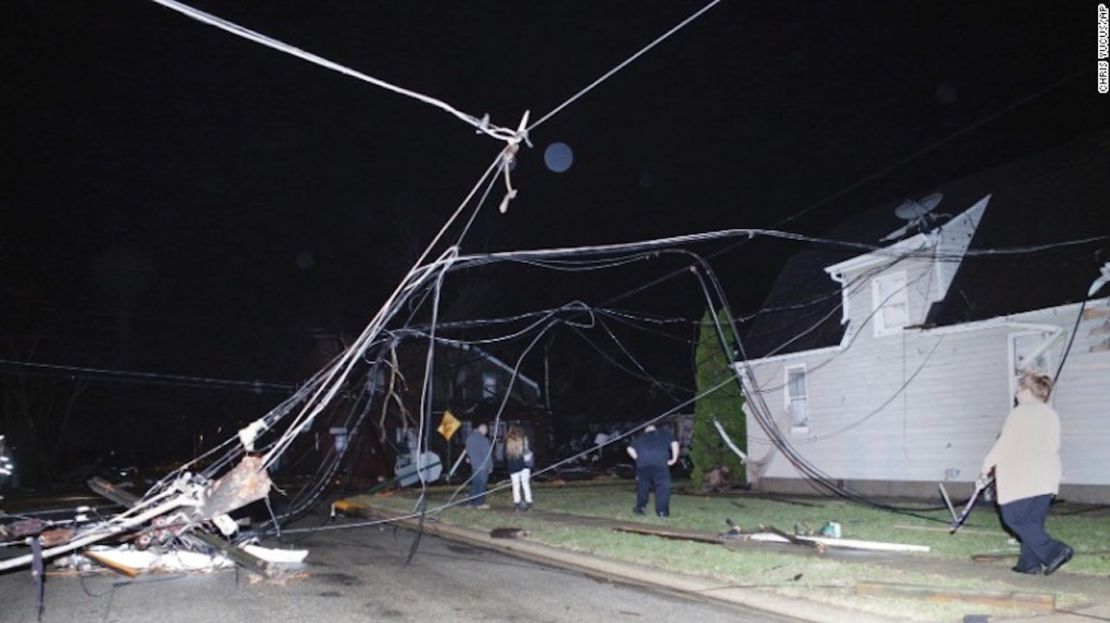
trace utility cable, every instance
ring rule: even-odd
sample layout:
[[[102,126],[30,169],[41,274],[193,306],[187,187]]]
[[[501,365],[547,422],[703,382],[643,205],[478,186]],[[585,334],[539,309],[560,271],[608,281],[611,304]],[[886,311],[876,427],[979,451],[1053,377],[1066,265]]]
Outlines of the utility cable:
[[[185,15],[193,19],[262,45],[387,90],[422,102],[441,109],[475,128],[479,132],[503,141],[510,141],[520,137],[516,131],[490,124],[487,116],[482,118],[462,112],[443,101],[387,82],[293,46],[263,34],[174,0],[150,0],[156,3]]]
[[[273,383],[258,381],[243,381],[205,377],[98,368],[0,359],[0,374],[17,374],[26,371],[45,375],[90,378],[109,381],[202,388],[210,387],[272,393],[276,392],[287,393],[295,389],[295,385]]]
[[[721,0],[714,0],[703,7],[635,53],[569,98],[533,123],[526,129],[529,132],[545,122],[594,88],[656,46],[718,4]]]

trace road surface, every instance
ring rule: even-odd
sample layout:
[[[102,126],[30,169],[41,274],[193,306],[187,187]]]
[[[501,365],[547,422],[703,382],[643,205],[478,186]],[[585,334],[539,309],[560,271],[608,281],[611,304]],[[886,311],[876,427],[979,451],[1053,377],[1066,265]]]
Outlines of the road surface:
[[[425,535],[410,565],[404,564],[414,533],[389,527],[366,527],[298,535],[310,553],[304,575],[281,583],[249,581],[248,574],[226,571],[205,575],[147,575],[131,580],[117,575],[57,576],[48,577],[43,622],[118,623],[141,622],[169,623],[203,621],[270,623],[324,621],[331,623],[378,621],[527,622],[566,623],[585,621],[660,623],[672,621],[727,622],[785,622],[789,619],[603,581]],[[0,622],[35,621],[35,599],[29,570],[0,575]]]

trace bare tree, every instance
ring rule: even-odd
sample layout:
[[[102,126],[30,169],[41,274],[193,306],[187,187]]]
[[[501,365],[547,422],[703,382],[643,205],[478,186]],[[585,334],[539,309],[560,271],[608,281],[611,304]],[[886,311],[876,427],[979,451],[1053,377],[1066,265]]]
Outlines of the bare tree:
[[[87,387],[87,381],[79,376],[64,378],[53,374],[12,368],[0,373],[0,430],[7,436],[17,464],[24,477],[41,481],[50,481],[59,475],[63,461],[63,451],[71,440],[69,433],[76,402]],[[40,340],[32,337],[24,348],[20,348],[14,339],[8,339],[6,359],[14,361],[33,361]]]

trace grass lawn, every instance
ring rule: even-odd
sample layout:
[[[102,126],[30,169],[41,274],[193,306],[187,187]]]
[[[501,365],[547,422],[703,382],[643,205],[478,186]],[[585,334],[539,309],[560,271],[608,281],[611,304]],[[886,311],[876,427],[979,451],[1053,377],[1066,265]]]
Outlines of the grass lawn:
[[[970,559],[973,554],[1017,555],[1017,548],[1002,529],[993,506],[980,506],[956,535],[948,534],[945,510],[922,511],[918,514],[938,520],[902,515],[834,500],[791,497],[674,495],[671,504],[672,516],[667,520],[632,514],[634,495],[631,483],[619,481],[613,484],[586,486],[535,486],[537,509],[588,517],[716,533],[727,530],[726,517],[745,530],[772,525],[788,533],[805,524],[816,530],[831,519],[842,524],[844,538],[930,546],[930,553],[885,556],[881,562],[864,556],[802,555],[789,548],[748,547],[737,550],[715,545],[616,532],[607,527],[544,519],[542,514],[487,512],[457,506],[438,513],[445,523],[473,528],[518,527],[528,530],[532,541],[605,557],[719,579],[723,586],[746,586],[833,603],[875,613],[928,621],[960,620],[969,611],[1007,617],[1026,613],[984,606],[856,596],[852,591],[858,581],[879,581],[966,590],[1035,591],[1040,589],[1012,585],[999,573],[977,575]],[[1049,518],[1048,531],[1071,544],[1078,553],[1066,570],[1071,573],[1104,574],[1110,571],[1110,512],[1062,506]],[[368,497],[368,504],[411,511],[414,499],[403,495]],[[1086,600],[1081,594],[1057,594],[1058,608],[1072,608]],[[512,508],[507,490],[490,494],[494,508]],[[956,577],[949,571],[956,560],[967,565],[967,573]],[[431,495],[429,509],[447,500],[447,494]],[[996,563],[1008,569],[1013,558]]]
[[[929,546],[931,550],[926,556],[967,560],[978,554],[1017,554],[1018,548],[1003,529],[996,509],[989,505],[979,505],[958,533],[950,534],[946,528],[951,516],[947,510],[923,510],[914,513],[933,520],[880,510],[842,501],[807,497],[704,496],[678,495],[672,497],[672,517],[664,521],[652,516],[640,517],[633,514],[634,491],[631,484],[623,483],[605,487],[573,487],[545,488],[535,496],[543,509],[618,520],[635,521],[710,532],[724,532],[727,517],[745,530],[772,525],[788,533],[805,524],[816,530],[830,520],[841,523],[844,538],[912,544]],[[1067,566],[1069,573],[1110,574],[1110,510],[1093,511],[1062,504],[1050,516],[1047,527],[1050,533],[1071,545],[1078,554]],[[925,504],[905,503],[916,508],[924,508]]]

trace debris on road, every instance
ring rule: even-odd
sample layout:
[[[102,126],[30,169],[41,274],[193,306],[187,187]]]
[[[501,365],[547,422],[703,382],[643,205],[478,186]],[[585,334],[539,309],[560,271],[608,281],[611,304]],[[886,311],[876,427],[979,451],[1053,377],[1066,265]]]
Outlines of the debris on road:
[[[208,554],[178,549],[167,550],[162,548],[141,550],[128,546],[112,547],[94,546],[84,552],[82,556],[96,563],[131,578],[150,572],[177,573],[208,573],[233,567],[235,563],[223,555],[217,554]],[[80,565],[79,556],[69,559],[63,559]]]
[[[102,479],[94,478],[87,483],[93,491],[124,507],[124,511],[105,519],[77,509],[72,519],[60,521],[21,517],[0,527],[9,538],[32,539],[43,548],[40,555],[44,560],[84,549],[84,557],[131,577],[150,571],[213,571],[238,564],[269,579],[284,573],[287,566],[302,563],[308,550],[284,550],[261,547],[251,538],[237,535],[240,526],[227,514],[266,497],[273,486],[262,460],[252,455],[246,455],[219,479],[210,479],[185,471],[142,498]],[[0,560],[0,570],[12,569],[32,563],[37,557],[32,553]],[[105,547],[95,544],[111,540],[119,545]],[[69,563],[79,565],[80,561],[70,556]]]

